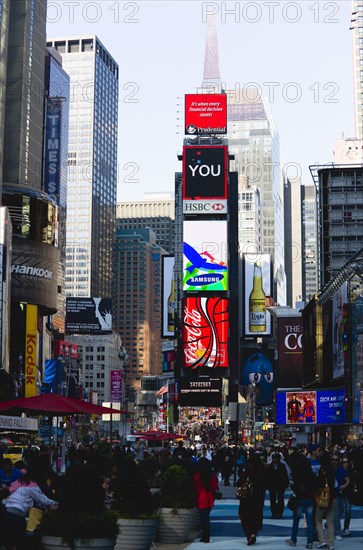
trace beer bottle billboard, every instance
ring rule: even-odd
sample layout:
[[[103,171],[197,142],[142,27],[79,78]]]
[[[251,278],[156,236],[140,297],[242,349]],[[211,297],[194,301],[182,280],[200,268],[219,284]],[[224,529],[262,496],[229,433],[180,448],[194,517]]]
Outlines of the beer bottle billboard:
[[[266,309],[265,300],[266,296],[263,287],[263,282],[261,264],[255,261],[253,275],[253,287],[249,297],[249,328],[250,332],[266,332]]]

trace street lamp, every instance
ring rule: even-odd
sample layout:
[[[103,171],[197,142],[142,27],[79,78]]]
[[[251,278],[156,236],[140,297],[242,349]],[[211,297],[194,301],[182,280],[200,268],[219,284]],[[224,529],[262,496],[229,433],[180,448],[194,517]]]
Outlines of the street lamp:
[[[255,446],[255,441],[256,443],[255,434],[256,415],[255,402],[255,398],[256,382],[253,381],[250,385],[251,387],[251,395],[252,417],[252,431],[251,429],[252,435],[252,442],[254,448]]]

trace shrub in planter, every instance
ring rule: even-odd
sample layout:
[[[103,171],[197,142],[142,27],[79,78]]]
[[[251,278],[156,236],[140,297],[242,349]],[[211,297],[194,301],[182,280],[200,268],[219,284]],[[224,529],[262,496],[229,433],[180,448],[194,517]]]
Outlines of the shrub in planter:
[[[193,481],[191,471],[178,464],[172,463],[163,472],[161,476],[161,506],[165,508],[171,508],[175,509],[186,508],[193,508],[195,504],[193,485]]]

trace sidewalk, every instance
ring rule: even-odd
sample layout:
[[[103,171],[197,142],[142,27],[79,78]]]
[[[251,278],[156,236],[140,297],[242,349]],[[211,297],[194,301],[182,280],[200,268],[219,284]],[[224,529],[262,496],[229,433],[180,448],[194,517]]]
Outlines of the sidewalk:
[[[156,542],[152,547],[153,550],[200,550],[208,548],[215,550],[240,550],[247,547],[246,540],[238,516],[238,501],[235,497],[235,488],[231,486],[227,487],[221,486],[223,499],[216,502],[211,514],[211,541],[208,545],[199,542],[199,532],[191,533],[189,542],[177,545],[165,544]],[[292,517],[292,512],[286,508],[282,519],[272,519],[269,507],[268,493],[266,493],[263,528],[258,534],[256,546],[262,549],[281,550],[288,550],[285,540],[291,537]],[[363,507],[353,507],[350,527],[351,537],[346,537],[341,541],[335,541],[335,550],[363,550]],[[305,548],[307,541],[302,517],[298,534],[297,547]],[[313,548],[317,548],[318,543],[314,542]]]

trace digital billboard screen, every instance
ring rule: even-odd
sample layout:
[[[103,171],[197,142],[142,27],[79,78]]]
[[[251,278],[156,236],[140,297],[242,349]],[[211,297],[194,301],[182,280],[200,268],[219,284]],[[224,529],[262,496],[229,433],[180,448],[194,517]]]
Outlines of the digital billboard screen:
[[[302,348],[303,330],[303,324],[302,317],[278,317],[278,360],[277,375],[279,388],[288,388],[301,387],[303,380],[303,352]]]
[[[276,392],[276,424],[285,425],[310,424],[340,424],[345,422],[344,409],[344,389],[325,389],[323,390],[315,390],[306,391],[294,390],[283,392],[280,391]]]
[[[266,298],[271,295],[271,264],[270,255],[266,254],[245,254],[244,259],[244,283],[245,296],[244,307],[245,335],[252,336],[271,335],[271,315],[266,308]]]
[[[273,350],[264,350],[263,352],[258,348],[244,348],[242,351],[242,384],[244,397],[248,397],[252,385],[254,388],[254,397],[256,405],[269,405],[273,403],[274,377],[274,365]]]
[[[91,298],[69,297],[66,300],[66,333],[107,333],[112,332],[112,324],[111,299],[107,298]]]
[[[183,173],[182,178],[183,200],[198,199],[211,199],[216,198],[223,199],[227,199],[228,159],[228,148],[225,146],[184,146],[183,151]]]
[[[344,375],[345,358],[344,355],[344,335],[346,331],[344,329],[344,314],[345,310],[344,305],[348,303],[348,282],[345,282],[333,296],[332,299],[332,331],[333,353],[333,380]]]
[[[193,406],[216,407],[220,407],[222,398],[222,383],[221,378],[215,378],[205,377],[193,380],[192,379],[181,377],[179,384],[179,398],[178,402],[180,406]]]
[[[200,135],[223,134],[227,133],[227,94],[185,94],[185,135]]]
[[[183,364],[185,369],[194,369],[199,367],[220,368],[218,367],[229,368],[228,351],[229,320],[228,299],[213,297],[209,298],[205,297],[191,297],[183,300],[182,324],[183,346]]]
[[[174,256],[162,256],[162,330],[161,335],[163,338],[168,337],[173,337],[175,328],[175,293],[174,270]]]
[[[228,268],[227,221],[223,220],[194,220],[192,221],[184,221],[183,226],[183,290],[200,292],[211,291],[224,291],[228,290]]]

